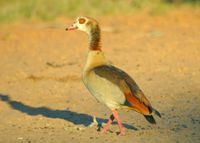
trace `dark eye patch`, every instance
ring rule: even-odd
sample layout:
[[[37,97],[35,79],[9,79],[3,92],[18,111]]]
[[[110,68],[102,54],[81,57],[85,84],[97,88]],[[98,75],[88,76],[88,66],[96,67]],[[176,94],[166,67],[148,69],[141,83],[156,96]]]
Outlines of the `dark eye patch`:
[[[80,24],[84,24],[86,20],[84,18],[80,18],[78,19],[79,23]]]

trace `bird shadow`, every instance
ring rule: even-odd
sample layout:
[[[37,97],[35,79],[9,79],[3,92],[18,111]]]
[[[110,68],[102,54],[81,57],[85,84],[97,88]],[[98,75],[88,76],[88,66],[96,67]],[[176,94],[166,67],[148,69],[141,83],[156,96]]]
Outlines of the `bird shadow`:
[[[67,110],[58,110],[50,109],[46,107],[34,107],[30,106],[18,101],[13,100],[7,95],[0,94],[0,100],[6,103],[13,109],[19,111],[28,115],[33,116],[41,115],[45,117],[52,118],[56,118],[65,120],[70,122],[76,125],[84,125],[85,127],[89,126],[92,122],[93,121],[93,117],[90,115],[83,113],[79,113],[72,111],[65,109]],[[96,117],[96,119],[99,125],[97,126],[101,126],[103,124],[101,123],[105,123],[109,120]],[[125,128],[133,130],[138,130],[137,128],[131,125],[125,123],[123,124]],[[115,122],[113,122],[113,124],[118,124]]]

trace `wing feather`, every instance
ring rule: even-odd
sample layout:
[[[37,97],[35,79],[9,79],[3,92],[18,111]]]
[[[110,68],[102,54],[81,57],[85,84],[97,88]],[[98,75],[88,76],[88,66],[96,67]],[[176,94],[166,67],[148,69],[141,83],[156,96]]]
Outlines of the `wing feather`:
[[[148,110],[148,112],[151,112],[151,106],[148,100],[138,86],[134,80],[126,73],[120,69],[115,67],[111,65],[101,65],[103,66],[99,66],[95,68],[94,67],[94,72],[98,75],[103,78],[105,78],[115,84],[120,87],[120,88],[123,92],[127,100],[132,104],[133,104],[133,101],[135,106],[138,106],[139,109],[137,110],[141,110],[145,108],[145,110]]]

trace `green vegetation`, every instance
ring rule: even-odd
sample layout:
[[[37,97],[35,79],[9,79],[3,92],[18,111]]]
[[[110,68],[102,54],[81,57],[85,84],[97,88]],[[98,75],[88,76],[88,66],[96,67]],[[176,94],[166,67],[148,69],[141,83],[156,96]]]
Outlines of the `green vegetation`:
[[[12,21],[20,19],[35,19],[50,20],[55,18],[59,16],[66,16],[89,15],[104,15],[120,13],[126,13],[142,9],[146,9],[152,14],[159,14],[165,12],[173,7],[179,6],[184,4],[185,5],[189,4],[194,7],[200,7],[200,0],[58,0],[60,1],[54,0],[0,0],[0,22],[8,21]]]

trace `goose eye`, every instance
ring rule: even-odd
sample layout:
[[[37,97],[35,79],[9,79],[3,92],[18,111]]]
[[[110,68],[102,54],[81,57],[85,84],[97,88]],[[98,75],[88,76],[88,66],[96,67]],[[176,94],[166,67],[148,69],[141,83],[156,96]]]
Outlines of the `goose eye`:
[[[86,20],[83,18],[81,18],[77,21],[79,21],[79,24],[84,24]]]

